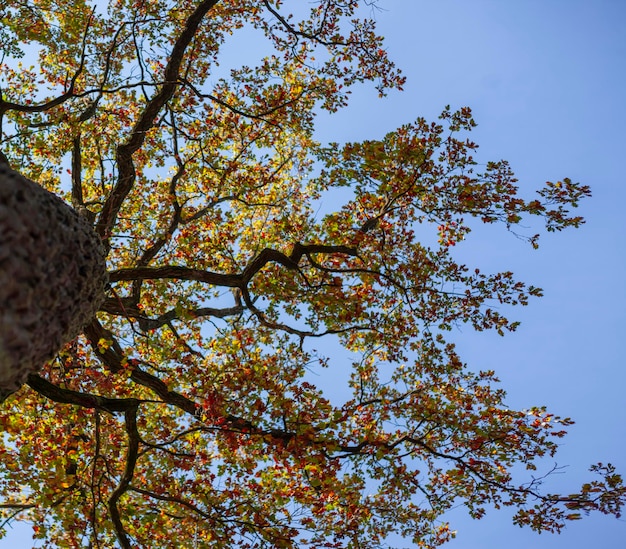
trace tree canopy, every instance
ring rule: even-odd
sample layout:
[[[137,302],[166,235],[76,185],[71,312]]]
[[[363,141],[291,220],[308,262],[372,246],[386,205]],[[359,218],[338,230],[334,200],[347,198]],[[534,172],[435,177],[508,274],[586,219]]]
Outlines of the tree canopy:
[[[626,494],[621,478],[610,464],[593,464],[589,481],[569,495],[542,492],[544,473],[532,474],[542,457],[553,455],[570,422],[543,409],[512,410],[493,371],[476,371],[458,356],[448,334],[459,323],[503,334],[517,327],[507,311],[542,293],[507,272],[487,273],[454,260],[454,247],[482,223],[501,227],[537,248],[540,235],[525,233],[528,218],[544,219],[547,232],[578,226],[584,221],[571,212],[590,189],[563,177],[523,199],[508,163],[479,161],[470,133],[475,124],[469,108],[445,109],[437,121],[414,120],[385,135],[354,143],[318,143],[315,138],[316,114],[346,108],[352,87],[372,84],[381,95],[404,84],[377,33],[372,1],[131,0],[6,0],[1,7],[0,158],[26,177],[61,196],[92,223],[106,250],[108,277],[105,300],[84,331],[0,406],[0,508],[6,521],[29,520],[48,547],[388,547],[388,536],[403,536],[420,547],[437,547],[453,535],[444,514],[461,501],[477,519],[490,507],[515,507],[515,523],[551,532],[593,510],[618,516]],[[237,64],[235,51],[261,42],[255,63]]]

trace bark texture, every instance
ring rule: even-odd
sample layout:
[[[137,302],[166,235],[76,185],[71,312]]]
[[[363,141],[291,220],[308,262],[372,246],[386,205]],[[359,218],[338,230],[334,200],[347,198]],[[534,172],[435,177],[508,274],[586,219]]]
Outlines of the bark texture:
[[[0,401],[23,385],[29,373],[36,372],[59,351],[64,344],[73,339],[92,318],[103,300],[106,281],[105,253],[100,239],[88,222],[62,200],[32,181],[11,170],[7,165],[0,163]]]

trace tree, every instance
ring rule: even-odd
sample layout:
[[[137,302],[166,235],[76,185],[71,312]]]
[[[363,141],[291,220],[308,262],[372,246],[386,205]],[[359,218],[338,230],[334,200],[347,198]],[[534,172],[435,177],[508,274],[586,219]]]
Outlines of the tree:
[[[570,421],[539,409],[515,411],[506,406],[494,372],[473,372],[457,355],[446,334],[458,323],[505,333],[518,325],[503,314],[504,305],[524,305],[542,291],[516,280],[511,272],[488,274],[454,261],[454,246],[479,223],[503,225],[516,235],[528,217],[544,218],[548,232],[577,226],[583,221],[569,212],[590,190],[567,179],[546,185],[534,199],[521,199],[506,161],[477,164],[470,109],[445,110],[437,123],[418,119],[379,139],[347,144],[318,144],[314,138],[315,114],[345,107],[351,86],[372,81],[381,94],[403,82],[375,33],[371,2],[324,0],[305,9],[296,2],[229,0],[70,2],[31,1],[6,2],[1,11],[4,55],[0,109],[3,153],[13,169],[66,198],[99,235],[107,255],[108,284],[96,317],[2,405],[2,507],[7,519],[29,518],[37,535],[54,546],[135,547],[380,547],[390,533],[398,533],[427,548],[443,543],[452,535],[442,515],[461,500],[477,518],[487,506],[515,506],[517,523],[548,532],[593,510],[619,515],[626,491],[611,465],[592,466],[598,476],[570,495],[544,494],[532,471],[541,457],[553,454]],[[244,31],[265,42],[256,65],[222,69]],[[332,398],[326,382],[349,369],[346,393]],[[21,54],[39,55],[38,67],[18,65]],[[539,235],[519,235],[536,247]]]
[[[64,343],[71,341],[94,316],[104,297],[104,288],[107,281],[105,258],[99,238],[88,221],[55,195],[7,168],[6,164],[0,164],[0,239],[2,243],[2,282],[0,286],[0,301],[2,308],[0,315],[0,397],[2,401],[25,383],[29,373],[38,371],[43,363],[54,358]]]

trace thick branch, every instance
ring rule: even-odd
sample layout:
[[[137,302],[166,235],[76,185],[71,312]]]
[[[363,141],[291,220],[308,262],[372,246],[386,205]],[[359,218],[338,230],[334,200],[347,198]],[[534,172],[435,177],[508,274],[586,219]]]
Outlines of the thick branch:
[[[113,271],[109,273],[109,282],[145,280],[170,279],[189,281],[198,281],[218,286],[231,287],[242,287],[242,279],[241,275],[216,273],[208,271],[180,266],[163,266],[161,267],[142,267],[126,268]]]
[[[117,399],[104,397],[97,395],[62,388],[55,385],[35,374],[29,374],[27,382],[28,386],[43,396],[58,403],[79,405],[85,408],[103,410],[111,413],[118,412],[125,412],[138,406],[139,400],[131,398]]]
[[[71,194],[72,206],[77,210],[84,206],[84,200],[82,186],[82,161],[81,138],[80,132],[73,140],[73,144],[71,161],[72,169],[72,181]]]
[[[85,335],[89,338],[92,349],[96,355],[111,371],[118,372],[122,370],[126,361],[123,351],[111,332],[105,328],[95,319],[85,330]],[[174,406],[191,415],[196,417],[198,408],[195,402],[174,391],[170,391],[167,385],[160,379],[134,366],[130,377],[132,381],[150,389],[161,398],[164,402]],[[110,346],[103,348],[97,344],[102,339],[110,342]]]
[[[98,357],[111,371],[116,372],[122,370],[123,351],[111,333],[102,326],[98,321],[94,320],[85,330],[85,335],[89,338],[92,349]],[[199,418],[200,407],[192,400],[168,388],[167,384],[157,377],[134,366],[130,377],[132,381],[150,389],[166,403],[176,407],[195,418]],[[256,427],[249,421],[228,413],[224,418],[224,423],[221,428],[235,430],[272,438],[283,441],[291,439],[296,434],[278,429],[261,429]],[[98,342],[102,339],[110,341],[110,346],[104,349],[98,346]]]
[[[122,204],[134,185],[136,174],[132,156],[144,143],[147,133],[153,126],[160,112],[166,104],[173,96],[179,81],[180,69],[184,56],[200,25],[206,14],[217,4],[219,0],[206,0],[201,2],[187,20],[184,28],[173,46],[169,60],[164,72],[164,83],[160,90],[147,104],[135,125],[128,140],[118,147],[116,156],[118,167],[118,181],[111,193],[104,204],[96,227],[103,240],[107,241],[113,227]]]
[[[273,262],[281,264],[289,269],[296,269],[303,255],[318,254],[329,254],[338,253],[353,256],[357,255],[356,249],[347,246],[315,244],[306,245],[295,243],[289,256],[277,250],[267,248],[262,251],[250,261],[241,274],[225,274],[179,266],[144,267],[125,268],[109,272],[109,282],[136,280],[174,279],[189,281],[198,281],[219,286],[244,288],[253,277],[257,273],[268,263]]]

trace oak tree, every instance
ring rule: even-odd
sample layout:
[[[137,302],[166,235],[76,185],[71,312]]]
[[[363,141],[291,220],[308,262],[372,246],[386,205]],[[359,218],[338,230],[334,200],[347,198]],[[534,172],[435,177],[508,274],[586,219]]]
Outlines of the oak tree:
[[[2,161],[15,171],[65,199],[103,242],[108,280],[81,334],[63,345],[52,359],[33,367],[21,388],[7,397],[0,409],[0,507],[5,520],[28,520],[48,547],[382,547],[399,534],[421,547],[435,547],[452,537],[444,513],[461,502],[477,518],[489,507],[513,506],[515,523],[550,532],[590,511],[619,515],[626,491],[612,465],[594,464],[590,481],[571,494],[545,494],[533,472],[542,457],[552,455],[571,421],[539,408],[512,410],[493,372],[474,371],[459,358],[447,334],[457,324],[505,333],[518,325],[506,316],[509,306],[524,305],[542,290],[517,280],[511,272],[486,273],[455,261],[454,244],[471,238],[477,224],[500,225],[538,247],[538,235],[524,235],[523,220],[543,218],[548,232],[578,226],[583,220],[570,212],[590,190],[568,179],[548,184],[529,199],[519,196],[514,175],[506,161],[479,163],[469,133],[475,124],[469,109],[445,109],[438,121],[417,119],[388,134],[353,143],[318,143],[315,138],[316,115],[346,107],[353,86],[373,84],[381,95],[404,83],[376,32],[372,1],[322,0],[311,3],[275,0],[5,0],[0,8],[2,50],[0,112]],[[33,262],[57,241],[53,231],[36,246],[0,244],[1,281],[15,278],[5,259],[19,252]],[[0,226],[9,234],[16,202],[0,204]],[[241,47],[252,61],[237,63]],[[84,295],[62,294],[64,300],[84,299]]]

